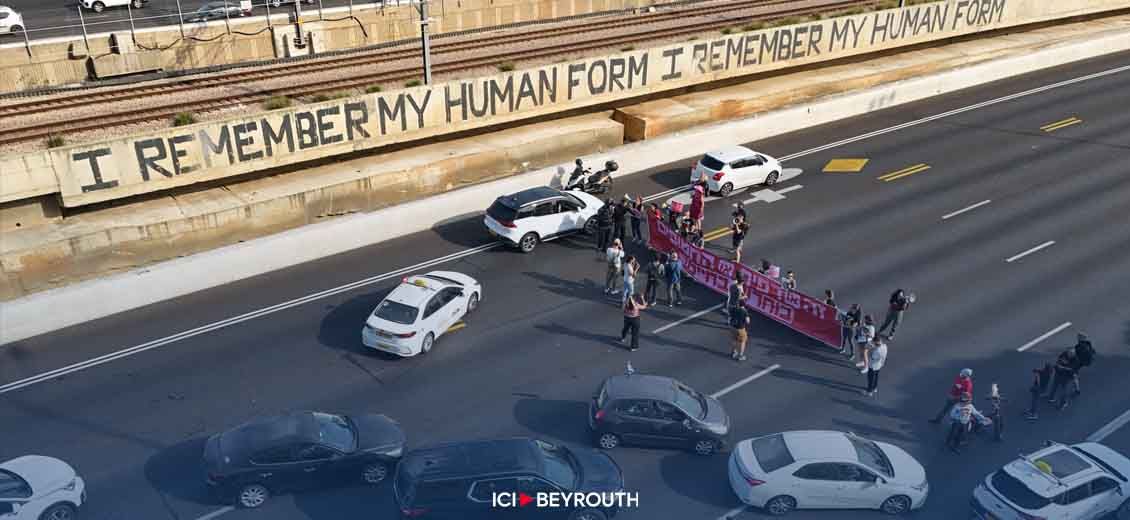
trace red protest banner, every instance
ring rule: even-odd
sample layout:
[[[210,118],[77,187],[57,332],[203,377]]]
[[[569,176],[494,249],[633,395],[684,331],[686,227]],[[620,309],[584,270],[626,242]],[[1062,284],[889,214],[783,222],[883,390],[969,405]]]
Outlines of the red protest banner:
[[[649,246],[656,250],[666,252],[678,252],[686,273],[698,283],[720,294],[726,293],[736,269],[744,273],[746,298],[745,304],[757,312],[836,349],[840,348],[842,330],[835,308],[827,305],[821,300],[784,287],[779,281],[761,274],[748,266],[725,259],[708,250],[696,247],[653,215],[649,215]]]

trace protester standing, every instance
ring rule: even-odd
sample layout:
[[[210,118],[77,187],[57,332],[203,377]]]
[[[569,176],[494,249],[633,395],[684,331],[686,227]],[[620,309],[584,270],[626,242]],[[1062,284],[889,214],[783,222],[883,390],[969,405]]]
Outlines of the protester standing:
[[[1080,373],[1082,368],[1090,366],[1093,362],[1095,354],[1095,350],[1086,333],[1079,332],[1077,335],[1077,344],[1073,347],[1078,367],[1075,372],[1073,380],[1073,397],[1077,396],[1081,393],[1080,384]]]
[[[834,291],[831,289],[825,289],[825,298],[824,303],[829,306],[835,308],[837,307],[835,299]]]
[[[629,205],[631,201],[629,195],[625,194],[620,203],[615,205],[613,212],[614,226],[615,226],[613,236],[617,239],[624,241],[628,240],[627,233],[630,209]]]
[[[748,223],[748,216],[746,211],[744,207],[744,203],[742,201],[738,201],[735,205],[735,209],[732,213],[732,217],[736,219],[736,218],[741,217],[742,221]]]
[[[867,373],[867,361],[866,350],[873,339],[877,337],[873,317],[869,314],[864,316],[863,323],[857,330],[855,339],[856,349],[861,355],[861,360],[855,364],[857,367],[861,368],[860,373]]]
[[[783,287],[790,290],[796,290],[797,286],[797,282],[796,277],[794,272],[790,270],[785,276],[781,281]]]
[[[862,319],[862,311],[859,303],[853,303],[847,312],[843,313],[841,317],[842,331],[842,337],[840,353],[848,357],[849,359],[854,357],[854,343],[858,329],[861,325]]]
[[[693,230],[702,230],[702,226],[705,209],[705,194],[707,187],[705,177],[695,184],[692,194],[692,198],[689,211],[693,224]]]
[[[620,239],[614,239],[611,246],[606,251],[606,256],[607,268],[605,294],[614,294],[617,282],[621,275],[624,252]]]
[[[684,272],[683,267],[677,252],[672,252],[664,269],[667,285],[667,303],[668,307],[682,304],[681,279]]]
[[[732,251],[735,263],[740,263],[741,259],[742,249],[744,245],[744,240],[749,227],[741,215],[736,215],[733,220],[731,226]]]
[[[610,245],[612,230],[612,218],[613,202],[610,197],[598,211],[596,216],[597,222],[597,243],[598,257],[605,252]]]
[[[650,306],[654,306],[656,303],[659,280],[663,277],[665,258],[653,250],[651,260],[645,268],[646,280],[644,299]]]
[[[883,334],[889,325],[891,328],[890,334],[886,334],[888,339],[893,339],[896,330],[902,321],[904,312],[908,309],[911,302],[909,298],[903,289],[899,288],[894,291],[891,296],[889,302],[889,308],[885,319],[878,331],[879,334]]]
[[[641,226],[645,208],[642,196],[637,195],[635,199],[630,206],[630,221],[633,241],[637,244],[643,242],[643,236]]]
[[[864,395],[870,396],[874,396],[877,391],[877,386],[879,378],[879,372],[884,366],[887,355],[887,345],[882,340],[881,336],[876,335],[869,346],[866,351],[867,363],[867,388]]]
[[[972,429],[972,421],[976,420],[983,422],[985,421],[985,416],[972,405],[972,393],[964,393],[960,398],[957,404],[951,409],[950,413],[951,427],[946,439],[946,445],[956,454],[960,454],[960,446],[964,443],[965,435]]]
[[[1056,405],[1060,410],[1065,408],[1069,405],[1068,398],[1069,391],[1066,385],[1075,379],[1076,369],[1078,366],[1074,348],[1068,348],[1059,355],[1054,370],[1054,377],[1048,397],[1048,402]],[[1057,395],[1062,388],[1063,395],[1061,400],[1057,400]]]
[[[1024,413],[1024,417],[1029,420],[1038,420],[1038,406],[1040,397],[1048,390],[1054,369],[1053,365],[1049,362],[1045,362],[1042,368],[1032,369],[1033,377],[1033,381],[1029,390],[1031,397],[1029,409]]]
[[[962,395],[967,394],[973,395],[973,383],[972,378],[973,372],[970,368],[965,368],[960,371],[953,384],[950,388],[945,402],[934,418],[930,419],[929,422],[937,424],[949,413],[952,407],[959,403]]]
[[[624,314],[624,321],[619,341],[624,343],[628,335],[631,334],[631,341],[629,347],[629,351],[636,351],[639,347],[640,317],[640,312],[647,307],[645,302],[640,301],[639,297],[634,294],[625,299],[623,306]]]
[[[742,306],[745,299],[744,274],[740,271],[736,271],[733,279],[728,286],[726,302],[723,308],[723,314],[728,315],[736,308]]]
[[[625,257],[623,268],[623,286],[622,303],[635,294],[635,279],[639,266],[637,261],[634,256],[629,255]]]
[[[730,325],[733,331],[734,340],[731,352],[731,358],[741,362],[746,360],[745,352],[748,335],[747,328],[750,323],[750,316],[744,305],[740,304],[729,312],[729,319]]]

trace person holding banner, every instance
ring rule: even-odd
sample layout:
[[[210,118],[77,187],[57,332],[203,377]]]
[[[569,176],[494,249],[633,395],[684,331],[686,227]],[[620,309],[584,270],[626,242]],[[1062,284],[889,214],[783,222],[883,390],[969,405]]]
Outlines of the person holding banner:
[[[737,308],[742,307],[745,299],[744,281],[744,274],[740,271],[736,271],[733,279],[729,285],[727,293],[727,297],[723,310],[723,314],[728,316]]]
[[[701,231],[705,212],[705,194],[707,189],[707,183],[704,176],[699,182],[695,183],[690,206],[690,216],[693,222],[693,231]]]
[[[858,328],[855,338],[857,349],[861,354],[861,361],[856,363],[856,367],[860,368],[861,373],[867,373],[867,361],[866,350],[868,346],[877,335],[872,316],[868,314],[864,316],[863,325]]]
[[[840,353],[848,357],[849,359],[854,358],[854,342],[862,321],[862,311],[859,303],[853,303],[847,312],[843,313],[841,317],[842,329],[841,333],[842,339]]]

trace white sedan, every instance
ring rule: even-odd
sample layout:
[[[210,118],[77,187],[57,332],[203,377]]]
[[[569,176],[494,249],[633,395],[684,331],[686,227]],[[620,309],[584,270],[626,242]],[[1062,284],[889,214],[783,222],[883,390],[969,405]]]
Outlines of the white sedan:
[[[7,520],[69,520],[75,518],[78,509],[86,500],[84,481],[70,465],[58,459],[35,455],[29,455],[16,458],[0,464],[0,518]]]
[[[692,184],[705,177],[710,192],[726,197],[734,190],[759,184],[773,186],[780,178],[783,168],[777,159],[742,146],[733,146],[706,153],[692,169],[690,179]]]
[[[735,446],[729,461],[729,479],[733,490],[743,503],[762,508],[771,515],[780,516],[799,508],[824,509],[877,509],[892,515],[903,514],[923,506],[929,489],[924,467],[904,450],[892,445],[863,438],[850,433],[830,431],[792,431],[741,441]]]
[[[408,277],[381,302],[368,318],[361,334],[363,344],[367,347],[405,357],[429,352],[437,339],[468,314],[474,311],[482,297],[482,286],[474,279],[464,274],[447,271],[434,271],[426,274]]]

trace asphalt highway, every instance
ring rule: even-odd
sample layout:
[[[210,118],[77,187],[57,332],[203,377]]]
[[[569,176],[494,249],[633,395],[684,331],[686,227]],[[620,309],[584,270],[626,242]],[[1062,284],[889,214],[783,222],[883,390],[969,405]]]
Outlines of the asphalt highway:
[[[1123,53],[1020,77],[750,144],[805,173],[774,188],[795,187],[779,201],[748,204],[753,227],[744,251],[748,263],[765,257],[797,273],[801,290],[817,295],[832,287],[842,306],[857,302],[880,320],[891,290],[902,286],[919,296],[892,343],[876,397],[859,395],[866,379],[840,355],[762,317],[753,321],[748,362],[730,360],[727,326],[718,312],[685,319],[722,301],[689,283],[684,307],[648,309],[643,316],[642,349],[631,355],[616,343],[621,317],[616,302],[601,294],[604,268],[585,237],[544,244],[529,256],[502,247],[457,254],[489,243],[478,217],[455,221],[426,232],[0,347],[0,456],[40,453],[68,460],[87,479],[90,502],[83,512],[87,519],[289,519],[397,518],[390,485],[337,489],[276,497],[259,511],[230,510],[206,498],[200,461],[203,438],[257,415],[292,409],[383,412],[403,422],[412,444],[521,434],[586,446],[586,402],[602,378],[622,372],[629,359],[638,371],[674,376],[705,393],[715,393],[766,368],[778,367],[720,397],[731,415],[736,440],[795,428],[851,431],[903,447],[926,466],[932,489],[925,508],[912,517],[939,520],[966,517],[971,490],[987,473],[1046,440],[1081,442],[1130,408],[1123,380],[1130,371],[1130,175],[1130,69],[998,102],[814,152],[817,147],[1050,84],[1129,65],[1130,55]],[[177,340],[173,334],[449,255],[456,257],[436,267],[466,272],[484,284],[484,303],[462,329],[441,338],[430,355],[400,361],[363,351],[358,336],[366,314],[401,279],[398,275]],[[704,458],[681,452],[624,448],[612,452],[642,504],[624,519],[753,519],[765,514],[741,507],[726,481],[726,454]],[[1007,397],[1005,442],[976,439],[961,456],[942,450],[943,431],[929,422],[957,371],[972,367],[979,406],[994,381]],[[1021,420],[1031,370],[1074,342],[1075,330],[1086,330],[1098,348],[1098,361],[1082,373],[1083,397],[1063,412],[1044,408],[1037,423]],[[688,159],[617,181],[617,193],[652,195],[685,185],[689,166],[704,150],[687,150]],[[12,383],[148,342],[154,348],[18,389]],[[752,197],[747,192],[707,204],[706,230],[728,224],[731,202]],[[796,512],[798,519],[879,519],[878,512]],[[830,159],[869,159],[858,173],[822,173]],[[1108,428],[1111,446],[1130,454],[1130,428]],[[918,165],[930,167],[888,182],[879,177]],[[724,237],[710,247],[729,246]]]

